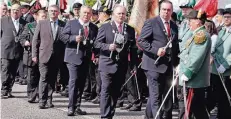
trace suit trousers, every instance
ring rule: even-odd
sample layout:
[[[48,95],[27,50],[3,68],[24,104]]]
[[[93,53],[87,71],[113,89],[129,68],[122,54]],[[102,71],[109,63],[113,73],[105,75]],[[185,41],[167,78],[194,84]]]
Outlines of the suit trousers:
[[[157,114],[158,109],[159,109],[163,99],[164,99],[165,96],[171,85],[172,79],[172,73],[171,68],[168,68],[166,72],[167,73],[162,74],[154,71],[144,70],[146,76],[148,80],[149,96],[146,107],[146,110],[145,115],[147,119],[155,118],[155,117]],[[167,98],[162,108],[162,110],[157,117],[157,119],[172,119],[172,108],[173,104],[172,99],[172,93],[170,93]]]
[[[88,72],[88,63],[83,61],[81,65],[79,65],[67,63],[67,67],[69,72],[69,81],[68,85],[69,101],[68,108],[72,108],[77,109],[75,108],[80,108],[81,103],[81,99],[83,92],[86,80],[86,77],[88,73],[87,70]]]
[[[17,70],[19,63],[19,59],[3,59],[2,57],[1,62],[1,72],[2,88],[2,93],[11,92],[12,90],[12,89],[14,82]]]
[[[231,119],[231,107],[228,101],[227,95],[223,86],[220,79],[219,75],[211,74],[210,86],[207,94],[208,94],[207,99],[208,97],[208,110],[211,111],[217,104],[218,109],[218,113],[217,117],[220,119]],[[231,94],[231,79],[230,81],[229,76],[225,76],[223,80],[224,83],[226,87],[229,94],[230,96]]]
[[[121,92],[120,90],[122,85],[123,85],[125,78],[126,72],[123,70],[118,69],[116,73],[113,74],[105,72],[100,72],[100,75],[102,83],[101,87],[100,102],[100,108],[101,118],[112,118],[114,116],[115,112],[116,105],[119,95],[120,97]]]
[[[52,95],[55,89],[55,83],[57,79],[58,67],[59,65],[60,67],[60,64],[54,56],[51,56],[51,57],[47,63],[39,63],[40,78],[39,83],[39,101],[40,99],[39,103],[41,103],[46,104],[48,100],[49,101],[52,102]]]
[[[35,100],[38,95],[39,78],[40,76],[38,66],[39,65],[31,66],[26,66],[25,64],[27,71],[27,89],[28,99],[30,99]]]

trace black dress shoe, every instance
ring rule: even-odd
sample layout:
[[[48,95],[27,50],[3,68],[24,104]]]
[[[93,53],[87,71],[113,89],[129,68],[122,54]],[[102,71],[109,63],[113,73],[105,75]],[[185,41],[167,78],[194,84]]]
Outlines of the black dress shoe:
[[[27,85],[27,82],[26,81],[23,81],[19,82],[19,85]]]
[[[129,109],[127,110],[129,111],[141,111],[141,107],[133,106]]]
[[[132,106],[132,104],[128,104],[128,105],[124,107],[120,107],[121,110],[127,110],[131,108]]]
[[[40,103],[39,106],[40,109],[46,109],[46,107],[44,103]]]
[[[81,109],[77,108],[75,112],[79,115],[86,115],[87,114],[86,111],[82,111]]]
[[[93,104],[99,104],[100,102],[100,101],[99,97],[97,97],[91,101]]]
[[[74,109],[73,108],[69,108],[68,111],[67,116],[75,116],[74,111]]]
[[[36,103],[35,100],[36,99],[29,98],[28,101],[30,103]]]
[[[68,96],[68,91],[64,90],[65,91],[60,92],[61,96],[69,97]]]
[[[8,97],[8,92],[2,92],[1,99],[7,99]]]
[[[8,98],[14,98],[16,96],[13,96],[11,92],[8,92]]]
[[[117,108],[123,107],[123,103],[117,103],[116,105],[116,109]]]
[[[50,103],[47,103],[48,108],[53,108],[55,106],[51,103],[53,102],[48,102]]]

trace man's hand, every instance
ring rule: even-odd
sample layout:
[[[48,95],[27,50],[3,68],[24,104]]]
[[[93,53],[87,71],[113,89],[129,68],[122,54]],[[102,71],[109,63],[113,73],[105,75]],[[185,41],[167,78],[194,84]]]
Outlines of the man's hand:
[[[117,48],[116,44],[110,44],[109,46],[109,50],[112,51],[116,50],[116,46]]]
[[[211,55],[210,57],[210,64],[212,64],[214,60],[214,59]]]
[[[81,41],[83,37],[81,35],[77,35],[79,36],[76,36],[76,41],[77,43],[81,42]]]
[[[33,57],[32,60],[33,62],[37,63],[38,62],[37,57]]]
[[[26,41],[24,45],[25,46],[30,46],[30,42],[28,41]]]
[[[99,58],[95,58],[93,62],[94,64],[98,64],[99,60]]]
[[[217,69],[218,72],[220,73],[224,73],[226,70],[224,66],[222,65],[220,65]]]
[[[181,77],[181,80],[184,81],[188,81],[189,80],[188,77],[183,74]]]
[[[163,47],[161,48],[159,48],[157,55],[161,57],[165,55],[166,52]]]

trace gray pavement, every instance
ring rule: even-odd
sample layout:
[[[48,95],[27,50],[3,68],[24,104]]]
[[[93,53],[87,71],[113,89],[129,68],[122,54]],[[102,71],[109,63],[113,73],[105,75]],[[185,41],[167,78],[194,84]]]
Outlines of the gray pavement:
[[[59,94],[54,93],[53,103],[55,106],[54,108],[44,109],[39,109],[38,107],[38,103],[29,104],[27,101],[26,92],[26,86],[15,84],[13,88],[12,94],[16,97],[15,98],[3,99],[1,99],[1,119],[65,119],[63,118],[72,119],[99,119],[99,115],[100,111],[99,109],[99,105],[93,104],[89,102],[83,102],[81,107],[83,107],[80,109],[87,111],[88,115],[82,116],[68,117],[67,114],[67,110],[68,98],[60,96]],[[116,109],[116,113],[114,119],[143,119],[144,117],[144,111],[145,107],[142,107],[142,111],[138,112],[129,112],[124,110]]]

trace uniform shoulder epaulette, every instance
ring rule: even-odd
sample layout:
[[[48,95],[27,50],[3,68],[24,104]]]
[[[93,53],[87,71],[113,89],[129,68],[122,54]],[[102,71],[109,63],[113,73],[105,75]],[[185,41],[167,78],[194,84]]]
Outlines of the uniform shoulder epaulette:
[[[195,35],[193,39],[195,43],[196,44],[200,44],[206,41],[206,34],[204,30],[199,30],[201,31],[198,31]]]

